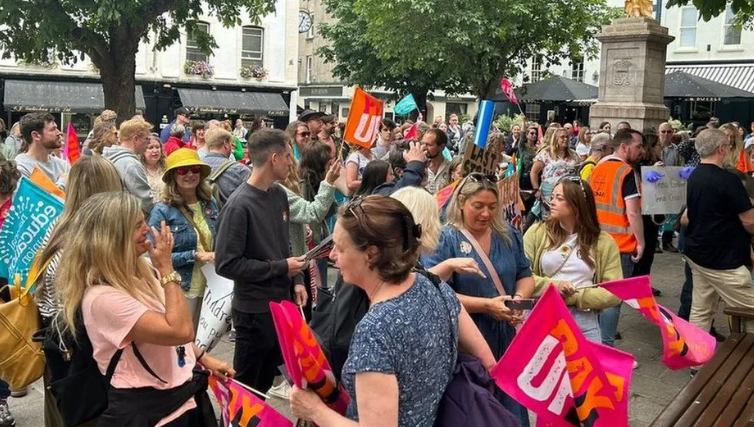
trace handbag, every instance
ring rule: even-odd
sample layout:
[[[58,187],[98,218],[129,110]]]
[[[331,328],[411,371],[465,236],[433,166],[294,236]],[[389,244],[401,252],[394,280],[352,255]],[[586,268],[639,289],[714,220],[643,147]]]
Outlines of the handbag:
[[[41,327],[41,319],[35,298],[29,291],[36,280],[27,280],[26,287],[21,287],[20,276],[17,274],[13,285],[7,285],[0,291],[5,297],[0,307],[0,378],[9,383],[11,388],[22,388],[27,386],[43,376],[45,368],[45,358],[41,348],[41,344],[32,341],[32,337]]]
[[[507,294],[504,289],[500,279],[491,261],[478,242],[465,228],[460,230],[463,234],[469,241],[477,253],[487,269],[489,275],[495,285],[500,296],[505,296]]]

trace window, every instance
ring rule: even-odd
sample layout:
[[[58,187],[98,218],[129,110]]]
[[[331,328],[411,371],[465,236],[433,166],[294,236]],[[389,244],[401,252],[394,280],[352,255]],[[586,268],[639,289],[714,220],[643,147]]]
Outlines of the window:
[[[726,9],[725,15],[724,36],[724,45],[739,45],[741,42],[741,29],[735,25],[735,16],[729,4]]]
[[[687,8],[683,8],[681,12],[680,41],[680,47],[695,47],[696,45],[697,10],[691,6]]]
[[[541,61],[539,57],[534,57],[532,58],[531,69],[531,81],[532,83],[540,81],[542,77],[541,65]]]
[[[584,62],[583,57],[579,59],[571,59],[571,79],[581,82],[584,82],[584,77],[585,73],[584,66]]]
[[[527,120],[535,122],[539,120],[540,116],[540,104],[536,103],[527,103],[525,106],[525,113]]]
[[[202,52],[195,40],[191,35],[187,36],[186,55],[186,61],[199,61],[208,62],[210,56]],[[209,34],[209,24],[203,22],[199,22],[195,31],[200,31],[206,34]]]
[[[313,39],[314,37],[314,22],[312,22],[312,24],[309,29],[306,36],[307,39]]]
[[[307,84],[311,83],[312,79],[312,74],[313,58],[311,55],[307,55],[306,58],[306,70],[305,81]]]
[[[242,66],[263,66],[263,41],[264,29],[257,27],[246,26],[242,28]]]

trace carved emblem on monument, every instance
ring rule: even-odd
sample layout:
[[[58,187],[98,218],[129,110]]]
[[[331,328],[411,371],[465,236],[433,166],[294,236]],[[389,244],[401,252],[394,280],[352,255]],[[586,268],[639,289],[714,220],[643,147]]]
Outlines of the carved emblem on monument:
[[[630,68],[633,64],[629,61],[624,59],[619,59],[614,62],[614,67],[613,84],[616,86],[627,86],[631,85],[631,81],[629,76],[629,72]]]

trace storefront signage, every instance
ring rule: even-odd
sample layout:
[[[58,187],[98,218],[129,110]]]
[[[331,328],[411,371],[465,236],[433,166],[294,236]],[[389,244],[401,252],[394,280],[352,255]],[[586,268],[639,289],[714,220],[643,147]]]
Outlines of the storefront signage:
[[[343,86],[335,86],[333,87],[301,87],[299,90],[299,96],[318,96],[339,97],[343,96]]]

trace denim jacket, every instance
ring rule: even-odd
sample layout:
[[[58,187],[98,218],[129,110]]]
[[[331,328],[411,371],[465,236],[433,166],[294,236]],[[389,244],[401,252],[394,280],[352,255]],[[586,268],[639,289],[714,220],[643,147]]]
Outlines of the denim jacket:
[[[195,255],[198,237],[195,229],[177,207],[160,202],[155,205],[150,213],[148,225],[159,230],[162,220],[169,226],[174,238],[174,247],[172,253],[172,261],[174,269],[182,276],[181,286],[186,292],[190,287],[195,260]],[[216,223],[219,211],[216,201],[212,199],[211,201],[200,201],[208,225],[214,238],[216,234]],[[204,248],[209,252],[214,248]],[[188,214],[193,213],[187,207]],[[154,243],[154,238],[150,235],[151,239]]]

